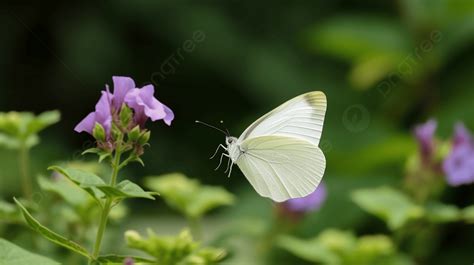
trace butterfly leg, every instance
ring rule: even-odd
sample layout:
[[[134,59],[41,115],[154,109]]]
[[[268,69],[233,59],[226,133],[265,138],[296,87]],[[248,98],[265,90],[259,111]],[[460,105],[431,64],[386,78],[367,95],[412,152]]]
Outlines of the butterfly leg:
[[[220,144],[219,145],[217,148],[215,152],[209,159],[213,159],[217,154],[220,148],[221,150],[221,148],[227,151],[227,149],[224,145]]]
[[[232,171],[232,170],[234,163],[232,162],[230,166],[229,175],[228,173],[228,178],[230,178]]]
[[[225,172],[223,173],[227,173],[228,172],[230,167],[231,159],[229,158],[227,163],[227,167]]]
[[[220,159],[220,161],[218,165],[215,169],[216,172],[220,167],[222,163],[223,158],[224,156],[229,158],[229,155],[225,153],[222,153]]]

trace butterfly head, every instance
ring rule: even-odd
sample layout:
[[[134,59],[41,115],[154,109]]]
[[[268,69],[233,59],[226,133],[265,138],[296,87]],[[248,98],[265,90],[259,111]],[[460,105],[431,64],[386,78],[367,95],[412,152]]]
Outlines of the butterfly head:
[[[226,138],[226,145],[228,146],[232,145],[236,143],[238,139],[236,137],[228,136]]]

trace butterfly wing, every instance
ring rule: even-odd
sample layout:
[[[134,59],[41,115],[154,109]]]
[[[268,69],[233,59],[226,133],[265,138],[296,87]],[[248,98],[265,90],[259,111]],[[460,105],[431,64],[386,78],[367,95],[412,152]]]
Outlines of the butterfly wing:
[[[327,105],[326,97],[324,93],[319,91],[305,93],[286,102],[272,111],[261,117],[246,129],[239,139],[241,143],[246,139],[266,135],[277,135],[294,137],[306,140],[318,146],[321,137]]]
[[[294,198],[304,197],[314,191],[319,184],[324,173],[326,161],[324,155],[319,147],[305,140],[293,137],[271,135],[269,136],[261,136],[245,140],[240,146],[242,153],[236,163],[254,188],[261,196],[270,198],[275,201],[279,202]]]

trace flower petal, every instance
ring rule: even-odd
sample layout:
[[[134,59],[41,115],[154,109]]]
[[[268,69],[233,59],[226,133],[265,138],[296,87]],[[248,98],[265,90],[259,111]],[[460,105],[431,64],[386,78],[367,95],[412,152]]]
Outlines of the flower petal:
[[[456,147],[464,144],[468,144],[472,143],[472,136],[468,129],[467,129],[463,123],[458,123],[457,125],[456,123],[455,130],[453,144]]]
[[[164,122],[168,125],[171,125],[171,123],[174,119],[175,116],[173,112],[170,108],[163,104],[164,110],[166,114],[164,118]]]
[[[86,133],[92,134],[92,131],[95,125],[95,114],[96,113],[92,112],[86,116],[74,129],[75,131],[79,133],[84,132],[88,132]]]
[[[113,98],[113,106],[115,110],[119,110],[124,102],[124,100],[126,96],[129,91],[135,88],[135,83],[132,78],[121,76],[114,76],[112,77],[114,85]]]

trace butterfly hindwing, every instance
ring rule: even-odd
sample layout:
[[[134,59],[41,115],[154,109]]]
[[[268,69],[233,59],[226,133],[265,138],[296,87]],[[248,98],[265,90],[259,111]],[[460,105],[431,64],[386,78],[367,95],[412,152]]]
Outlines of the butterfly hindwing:
[[[275,201],[279,202],[294,198],[303,197],[314,191],[319,184],[324,173],[326,161],[324,155],[319,147],[306,140],[294,137],[274,135],[268,136],[260,136],[247,139],[240,145],[243,152],[237,161],[237,164],[256,191],[262,196],[270,198]]]

